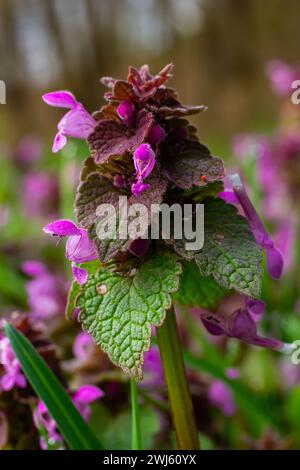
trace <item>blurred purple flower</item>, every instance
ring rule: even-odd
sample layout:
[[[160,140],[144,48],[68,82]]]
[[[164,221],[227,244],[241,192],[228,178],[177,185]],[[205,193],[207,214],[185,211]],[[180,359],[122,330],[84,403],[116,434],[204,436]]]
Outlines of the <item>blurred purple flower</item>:
[[[151,346],[149,350],[144,357],[144,368],[145,376],[142,385],[146,387],[156,387],[164,385],[164,375],[159,350],[157,346]]]
[[[57,128],[58,128],[58,132],[55,137],[52,151],[55,153],[61,150],[67,143],[67,137],[73,137],[83,139],[87,139],[93,130],[96,124],[95,120],[85,109],[81,103],[77,101],[73,94],[67,91],[58,91],[44,94],[42,98],[48,105],[70,109],[59,122]]]
[[[291,207],[291,194],[293,185],[287,182],[293,178],[287,177],[290,170],[296,175],[297,161],[300,161],[300,138],[298,134],[292,134],[276,136],[272,142],[263,136],[258,135],[256,136],[246,134],[236,136],[234,146],[235,153],[239,156],[246,157],[253,148],[257,157],[257,174],[262,192],[262,207],[264,215],[267,219],[271,220],[275,226],[274,235],[274,239],[279,250],[284,260],[284,271],[288,271],[293,264],[295,240],[296,236],[296,223]],[[229,192],[225,189],[225,193],[221,192],[220,197],[224,197],[226,201],[236,205],[238,201],[233,191]]]
[[[3,227],[4,227],[9,223],[10,217],[10,213],[11,215],[10,209],[8,205],[0,205],[0,228]]]
[[[279,170],[274,153],[274,151],[269,141],[265,138],[261,138],[258,147],[257,145],[258,167],[258,178],[263,194],[262,204],[265,216],[269,219],[276,219],[281,218],[286,209],[285,204],[287,200],[287,189]]]
[[[91,403],[104,396],[104,392],[99,388],[93,385],[84,385],[78,389],[73,395],[72,399],[74,404],[80,413],[87,422],[90,418],[91,412],[91,406],[90,408]]]
[[[233,187],[233,195],[231,191],[224,191],[218,195],[227,202],[231,204],[234,199],[234,195],[236,197],[245,215],[248,220],[253,234],[257,243],[266,253],[268,273],[275,279],[279,279],[282,273],[283,267],[283,259],[281,254],[275,246],[273,241],[266,230],[259,217],[247,193],[239,175],[238,174],[234,174],[229,177]]]
[[[59,433],[57,429],[56,423],[50,415],[46,406],[43,402],[39,401],[39,402],[33,413],[33,417],[34,423],[38,430],[44,428],[48,435],[48,440],[51,441],[51,445],[58,445],[63,442],[63,437]],[[102,397],[104,394],[102,390],[93,385],[82,385],[72,396],[72,401],[85,420],[88,421],[91,414],[91,409],[90,407],[91,403]],[[43,450],[47,450],[48,446],[47,442],[44,437],[40,437],[40,446]]]
[[[300,370],[299,365],[296,365],[291,362],[290,357],[289,359],[283,358],[283,360],[280,364],[280,368],[282,376],[283,376],[284,382],[288,387],[294,387],[300,383]]]
[[[295,261],[295,254],[296,232],[296,228],[297,224],[295,219],[292,214],[291,216],[282,221],[278,222],[278,226],[277,231],[274,237],[276,244],[282,255],[284,260],[284,271],[289,271],[293,265]]]
[[[149,176],[153,169],[155,164],[155,154],[150,145],[146,143],[139,146],[135,151],[133,156],[135,169],[136,169],[137,183],[132,184],[131,189],[132,193],[137,196],[142,192],[150,188],[150,184],[144,184],[143,181],[145,179]]]
[[[32,171],[25,176],[22,198],[24,206],[24,211],[27,217],[33,218],[34,217],[43,217],[50,216],[54,217],[58,213],[59,199],[59,186],[57,178],[45,172],[40,172]]]
[[[248,133],[244,133],[242,134],[238,134],[234,136],[233,140],[232,149],[235,156],[241,159],[245,159],[254,152],[256,152],[257,146],[257,139],[255,135],[247,134]]]
[[[50,441],[52,446],[62,445],[63,441],[63,437],[59,433],[57,429],[56,423],[49,413],[48,410],[43,402],[39,401],[33,413],[33,420],[35,425],[38,430],[43,429],[47,432],[47,436],[49,441]],[[41,449],[46,450],[48,449],[48,445],[46,440],[44,437],[40,437],[40,445]]]
[[[72,263],[72,270],[75,280],[81,285],[87,282],[88,278],[88,272],[86,269],[78,267],[77,264],[88,262],[97,259],[97,254],[93,242],[89,239],[87,231],[84,229],[77,227],[72,221],[63,219],[55,221],[45,226],[43,230],[45,233],[61,237],[68,237],[66,245],[66,256]]]
[[[271,83],[272,88],[275,94],[282,96],[286,96],[291,93],[292,87],[292,82],[298,78],[299,78],[299,73],[289,65],[280,60],[272,60],[267,64],[266,69],[266,73]]]
[[[73,345],[73,352],[76,359],[79,359],[85,361],[87,357],[89,357],[91,353],[94,349],[95,343],[91,335],[85,332],[80,332],[75,339]]]
[[[37,320],[44,320],[49,319],[57,315],[63,315],[65,310],[66,296],[64,279],[63,281],[60,277],[54,275],[48,271],[47,267],[42,262],[36,261],[27,261],[23,263],[22,268],[24,273],[33,278],[33,280],[27,282],[26,287],[29,299],[28,301],[31,311],[31,315]]]
[[[15,152],[15,158],[17,162],[24,166],[29,166],[37,162],[41,158],[43,149],[41,140],[38,136],[31,134],[23,136],[19,142]]]
[[[234,398],[232,392],[230,388],[226,383],[221,380],[213,380],[209,388],[208,393],[208,397],[211,403],[221,409],[225,416],[233,416],[236,412],[236,406]],[[234,379],[238,377],[238,371],[234,369],[228,369],[227,374],[229,378]]]
[[[11,391],[14,387],[25,388],[27,384],[26,377],[22,374],[20,365],[18,360],[16,357],[8,339],[9,338],[4,337],[0,339],[0,363],[3,367],[4,371],[0,378],[0,391]]]
[[[260,336],[257,332],[257,327],[256,323],[253,319],[249,310],[249,304],[246,303],[245,307],[237,310],[227,317],[222,316],[218,314],[207,312],[201,312],[201,320],[209,333],[217,336],[224,335],[230,338],[235,338],[250,344],[265,348],[274,349],[283,352],[289,352],[293,351],[294,347],[292,344],[287,344],[275,339],[271,339]]]

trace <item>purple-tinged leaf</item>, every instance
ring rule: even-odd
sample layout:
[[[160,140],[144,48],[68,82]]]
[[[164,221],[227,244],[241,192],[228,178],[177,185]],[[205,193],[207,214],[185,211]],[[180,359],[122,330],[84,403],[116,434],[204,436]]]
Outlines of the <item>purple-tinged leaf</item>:
[[[153,118],[151,113],[142,110],[137,115],[135,127],[131,130],[126,126],[113,120],[104,120],[99,122],[88,139],[91,150],[91,155],[97,164],[101,164],[105,163],[113,156],[119,156],[127,152],[134,152],[138,146],[144,142],[148,134],[153,123]]]

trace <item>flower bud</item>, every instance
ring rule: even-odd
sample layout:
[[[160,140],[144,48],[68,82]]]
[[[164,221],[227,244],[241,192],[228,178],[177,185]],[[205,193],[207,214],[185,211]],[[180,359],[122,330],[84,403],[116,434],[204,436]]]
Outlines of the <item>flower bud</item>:
[[[117,113],[118,115],[123,121],[126,125],[131,126],[134,124],[136,112],[136,108],[132,102],[128,100],[129,101],[123,101],[118,105],[117,109]]]

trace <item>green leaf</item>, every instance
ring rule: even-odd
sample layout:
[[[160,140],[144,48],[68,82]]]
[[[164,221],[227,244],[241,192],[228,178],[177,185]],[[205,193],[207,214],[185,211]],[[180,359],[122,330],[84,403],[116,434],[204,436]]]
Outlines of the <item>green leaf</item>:
[[[198,306],[212,310],[216,308],[218,304],[228,293],[224,288],[220,287],[212,277],[204,277],[201,275],[197,266],[194,262],[185,263],[180,280],[180,287],[177,293],[175,293],[174,298],[183,305],[190,306]]]
[[[71,450],[86,450],[101,449],[102,447],[73,404],[70,398],[54,374],[27,338],[10,324],[6,323],[4,328],[13,349],[29,382],[39,397],[45,404],[49,412],[55,421],[59,430],[64,437]]]
[[[163,323],[166,312],[171,306],[172,300],[170,295],[178,289],[181,266],[177,261],[177,256],[169,251],[159,250],[151,255],[138,269],[132,270],[131,274],[126,277],[105,268],[90,276],[88,282],[81,288],[81,292],[77,299],[77,305],[80,309],[80,319],[85,330],[94,336],[95,340],[109,356],[113,363],[121,367],[126,373],[138,379],[142,378],[143,353],[150,348],[151,326],[159,326]]]
[[[76,298],[80,291],[80,285],[74,280],[71,285],[68,295],[67,303],[65,311],[66,318],[70,320],[72,319],[73,314],[75,307]]]
[[[80,292],[80,285],[74,280],[72,283],[68,294],[67,303],[65,310],[65,315],[68,320],[71,320],[73,315],[74,310],[76,307],[76,299]],[[81,266],[88,270],[90,274],[91,274],[97,271],[101,265],[102,264],[98,261],[100,260],[97,260],[93,261],[81,264]]]
[[[204,186],[208,183],[212,183],[219,180],[223,179],[225,175],[224,170],[223,161],[218,157],[213,157],[206,146],[195,140],[187,140],[182,142],[178,145],[174,146],[166,139],[161,148],[163,171],[172,183],[179,188],[186,190],[190,189],[194,186]],[[203,176],[205,176],[205,181],[201,181]]]
[[[227,204],[220,199],[209,199],[204,200],[205,238],[203,249],[195,255],[195,259],[200,271],[203,276],[213,276],[216,282],[226,289],[235,289],[240,292],[255,298],[259,298],[261,286],[262,272],[262,253],[260,249],[257,245],[245,218],[237,214],[237,210],[231,205]]]
[[[130,195],[126,200],[126,195],[119,193],[109,179],[96,172],[88,174],[91,164],[89,159],[83,171],[83,179],[78,188],[75,205],[77,218],[80,225],[88,230],[90,239],[94,242],[99,258],[102,262],[107,262],[118,255],[118,254],[127,250],[132,240],[128,238],[119,238],[119,230],[122,216],[123,220],[130,206],[137,204],[142,204],[146,207],[148,218],[148,223],[145,228],[146,232],[151,221],[151,216],[150,212],[151,204],[160,204],[163,199],[167,184],[160,176],[158,170],[153,172],[146,182],[150,184],[150,189],[141,194],[137,197]],[[116,216],[116,221],[109,219],[109,215],[106,217],[97,215],[97,208],[103,204],[110,204],[114,207]],[[114,236],[103,239],[96,234],[100,227],[105,228],[111,221],[115,227]],[[136,219],[135,215],[130,215],[127,219],[128,227],[132,221]],[[135,238],[139,238],[143,234],[137,233]],[[119,198],[123,195],[123,199]]]

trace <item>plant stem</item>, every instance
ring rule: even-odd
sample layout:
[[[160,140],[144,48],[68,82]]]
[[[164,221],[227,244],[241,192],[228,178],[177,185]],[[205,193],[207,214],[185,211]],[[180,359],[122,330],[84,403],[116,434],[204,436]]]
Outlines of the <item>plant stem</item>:
[[[166,318],[162,326],[157,329],[157,336],[168,393],[170,407],[173,423],[175,429],[178,449],[183,450],[197,450],[200,448],[198,434],[193,411],[193,407],[184,365],[182,349],[179,335],[174,311],[173,308],[167,312]]]
[[[131,398],[132,420],[132,450],[140,450],[142,449],[141,442],[140,419],[139,411],[138,398],[137,385],[134,379],[130,379]]]

